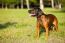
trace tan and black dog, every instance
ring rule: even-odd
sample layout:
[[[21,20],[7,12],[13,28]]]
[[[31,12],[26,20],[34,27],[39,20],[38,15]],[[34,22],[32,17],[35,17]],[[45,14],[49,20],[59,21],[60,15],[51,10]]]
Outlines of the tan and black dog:
[[[49,30],[50,32],[49,27],[52,27],[50,26],[55,27],[57,32],[58,32],[58,22],[57,18],[53,15],[51,14],[47,14],[47,15],[43,13],[41,9],[39,8],[32,8],[34,9],[30,10],[29,11],[31,17],[36,17],[37,19],[37,37],[39,38],[40,27],[44,28],[46,31],[46,36],[48,39],[49,32]],[[54,32],[54,28],[53,28],[53,32]]]

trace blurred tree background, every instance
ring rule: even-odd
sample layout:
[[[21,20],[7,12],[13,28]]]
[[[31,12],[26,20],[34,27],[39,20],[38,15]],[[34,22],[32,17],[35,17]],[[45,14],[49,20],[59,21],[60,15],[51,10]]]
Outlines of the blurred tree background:
[[[33,7],[41,7],[42,9],[46,7],[52,7],[53,8],[59,9],[62,8],[65,9],[65,0],[0,0],[0,8],[6,8],[7,9],[7,8],[22,8],[23,9],[23,8],[28,8],[29,9],[29,8],[33,8]],[[42,8],[42,7],[44,7]],[[42,6],[41,6],[42,5]]]
[[[62,10],[65,11],[65,0],[62,0]]]

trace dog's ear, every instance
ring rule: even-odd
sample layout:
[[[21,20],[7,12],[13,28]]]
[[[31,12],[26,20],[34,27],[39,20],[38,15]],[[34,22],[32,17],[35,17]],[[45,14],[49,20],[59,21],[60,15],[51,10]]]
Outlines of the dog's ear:
[[[41,14],[42,16],[43,12],[40,8],[38,12],[40,16]]]
[[[37,17],[40,17],[43,13],[43,11],[39,8],[38,7],[38,12]]]

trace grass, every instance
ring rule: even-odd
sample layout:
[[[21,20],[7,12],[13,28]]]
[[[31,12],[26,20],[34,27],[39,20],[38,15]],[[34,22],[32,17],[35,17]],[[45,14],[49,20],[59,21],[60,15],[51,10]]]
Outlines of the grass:
[[[36,29],[37,31],[36,26],[36,18],[33,18],[29,17],[29,14],[27,9],[10,9],[6,10],[4,9],[0,9],[0,43],[65,43],[65,12],[60,11],[62,10],[56,9],[44,9],[43,12],[47,14],[50,13],[54,14],[58,19],[58,23],[59,21],[58,25],[59,29],[59,33],[58,34],[55,29],[55,32],[50,32],[49,34],[49,38],[47,41],[46,36],[46,32],[43,32],[43,30],[41,35],[40,33],[40,37],[38,41],[37,36],[37,34]]]

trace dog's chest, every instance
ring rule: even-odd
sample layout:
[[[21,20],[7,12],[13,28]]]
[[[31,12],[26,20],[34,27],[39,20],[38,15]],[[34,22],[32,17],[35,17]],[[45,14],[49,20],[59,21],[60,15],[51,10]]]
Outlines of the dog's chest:
[[[41,19],[39,17],[38,20],[39,25],[42,25],[43,23]]]
[[[48,20],[48,19],[43,16],[37,19],[39,24],[42,25],[46,24]]]
[[[44,21],[40,18],[37,19],[40,26],[44,26]]]

